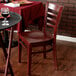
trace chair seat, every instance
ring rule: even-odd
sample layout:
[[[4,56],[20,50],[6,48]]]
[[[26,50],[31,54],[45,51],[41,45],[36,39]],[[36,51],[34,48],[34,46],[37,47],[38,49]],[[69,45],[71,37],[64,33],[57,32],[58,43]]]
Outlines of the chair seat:
[[[40,31],[30,31],[28,32],[23,32],[20,37],[24,40],[21,41],[25,41],[25,43],[28,42],[28,43],[33,45],[36,46],[40,44],[41,45],[45,45],[45,42],[46,44],[51,43],[52,39],[53,39],[53,35],[50,35],[48,31],[48,34],[47,32],[45,36],[44,32]],[[37,43],[39,44],[34,44]],[[26,41],[26,40],[27,40],[28,41]]]

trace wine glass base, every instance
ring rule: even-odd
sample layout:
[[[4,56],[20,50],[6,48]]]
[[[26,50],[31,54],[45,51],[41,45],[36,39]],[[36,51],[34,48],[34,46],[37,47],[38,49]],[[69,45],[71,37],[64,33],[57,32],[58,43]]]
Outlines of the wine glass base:
[[[10,24],[6,23],[3,23],[2,26],[8,26]]]

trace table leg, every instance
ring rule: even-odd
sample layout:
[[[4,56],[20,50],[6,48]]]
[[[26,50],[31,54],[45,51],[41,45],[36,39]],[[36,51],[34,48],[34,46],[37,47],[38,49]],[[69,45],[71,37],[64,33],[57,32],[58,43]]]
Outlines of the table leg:
[[[10,58],[7,57],[9,54],[8,55],[4,44],[3,41],[1,34],[0,32],[0,46],[2,47],[4,55],[6,59],[8,59]],[[9,60],[8,61],[8,63],[6,67],[5,68],[5,72],[6,74],[3,75],[6,76],[7,76],[7,73],[6,72],[7,72],[6,68],[7,66],[10,70],[11,76],[14,76],[11,64],[10,64]],[[10,44],[8,51],[11,51],[10,47],[11,49],[10,45],[11,46]],[[12,36],[11,37],[13,36],[12,32],[14,31],[12,29],[11,32]],[[12,38],[9,43],[11,44],[11,42]]]
[[[34,20],[34,25],[36,25],[37,26],[38,24],[38,29],[42,31],[42,29],[44,25],[44,17],[41,17]]]
[[[44,17],[40,17],[38,20],[39,31],[40,30],[42,30],[42,28],[44,25]]]
[[[3,34],[4,32],[4,39],[5,47],[8,47],[9,39],[8,35],[8,31],[4,30]]]
[[[13,28],[11,26],[10,35],[9,42],[8,51],[7,62],[6,60],[5,72],[4,76],[7,76],[8,68],[10,59],[11,49],[13,36]],[[14,76],[14,74],[10,74],[13,76]]]
[[[4,30],[3,35],[4,33],[4,37],[3,40],[5,44],[5,47],[8,48],[9,42],[9,38],[8,31],[6,30]],[[17,40],[13,40],[12,38],[12,48],[18,46],[18,41]],[[10,31],[10,30],[9,29],[9,31]]]

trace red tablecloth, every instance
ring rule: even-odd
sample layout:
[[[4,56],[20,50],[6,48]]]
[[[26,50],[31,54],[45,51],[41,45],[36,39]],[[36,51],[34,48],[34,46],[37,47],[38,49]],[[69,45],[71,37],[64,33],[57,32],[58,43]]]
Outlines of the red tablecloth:
[[[1,3],[0,5],[0,9],[2,7],[8,7],[10,10],[11,11],[15,12],[21,15],[22,16],[22,20],[20,24],[19,22],[17,26],[18,31],[20,29],[18,29],[21,24],[22,26],[22,27],[26,26],[24,27],[28,26],[28,24],[32,23],[34,20],[43,16],[44,16],[44,8],[42,3],[38,1],[32,1],[33,3],[29,5],[26,5],[18,7],[13,7],[3,6],[5,5]],[[22,25],[22,24],[23,24],[24,25]]]

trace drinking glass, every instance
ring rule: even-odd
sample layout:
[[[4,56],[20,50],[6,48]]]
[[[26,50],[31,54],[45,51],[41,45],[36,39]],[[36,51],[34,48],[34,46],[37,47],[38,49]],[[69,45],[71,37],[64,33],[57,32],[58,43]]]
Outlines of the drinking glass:
[[[2,20],[2,25],[4,26],[8,26],[9,24],[7,18],[7,17],[9,14],[9,8],[5,7],[3,8],[1,8],[1,14],[4,18],[3,22]]]

